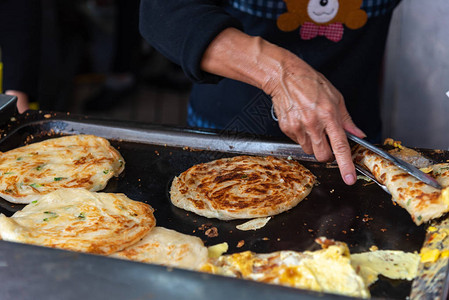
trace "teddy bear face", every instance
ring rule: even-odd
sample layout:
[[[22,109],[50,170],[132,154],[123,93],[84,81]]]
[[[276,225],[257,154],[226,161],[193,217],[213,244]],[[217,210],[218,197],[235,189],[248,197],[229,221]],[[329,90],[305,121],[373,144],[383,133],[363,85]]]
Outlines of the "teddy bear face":
[[[305,24],[310,27],[310,23],[319,26],[331,26],[341,32],[344,30],[343,25],[350,29],[354,30],[360,28],[366,24],[367,20],[367,13],[360,8],[362,4],[363,0],[283,0],[286,5],[287,11],[279,16],[277,20],[277,25],[280,30],[285,31],[292,31]],[[301,30],[309,31],[307,28]],[[335,36],[335,40],[339,40]]]
[[[319,24],[322,23],[327,23],[335,18],[339,10],[339,0],[310,0],[307,7],[307,11],[308,15],[314,22]]]

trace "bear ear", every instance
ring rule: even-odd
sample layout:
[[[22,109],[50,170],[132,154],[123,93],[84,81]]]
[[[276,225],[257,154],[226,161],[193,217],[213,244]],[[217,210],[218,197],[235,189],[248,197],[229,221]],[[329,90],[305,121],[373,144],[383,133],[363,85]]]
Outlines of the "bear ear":
[[[282,14],[278,17],[277,21],[277,25],[280,30],[285,31],[292,31],[298,28],[301,24],[301,17],[296,14],[289,12]]]
[[[366,24],[368,17],[367,18],[367,13],[364,11],[359,9],[359,10],[352,11],[348,13],[346,17],[345,24],[348,28],[353,29],[357,29],[362,27]]]

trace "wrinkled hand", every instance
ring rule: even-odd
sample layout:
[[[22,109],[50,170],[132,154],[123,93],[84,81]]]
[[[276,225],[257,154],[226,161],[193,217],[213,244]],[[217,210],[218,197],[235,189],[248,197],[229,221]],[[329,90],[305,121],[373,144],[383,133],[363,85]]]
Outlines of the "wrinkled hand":
[[[281,130],[293,140],[299,143],[307,154],[314,154],[318,161],[328,161],[335,155],[343,180],[348,184],[353,184],[356,180],[355,168],[352,161],[350,149],[345,130],[359,137],[366,136],[352,121],[345,106],[343,97],[329,81],[305,62],[292,53],[261,38],[250,36],[234,28],[227,28],[217,35],[206,50],[202,58],[201,67],[204,71],[241,81],[260,88],[271,95]]]
[[[344,130],[346,130],[360,137],[365,137],[364,133],[354,124],[345,106],[343,96],[324,76],[292,54],[283,62],[275,77],[268,81],[267,85],[263,87],[264,91],[271,95],[280,128],[290,138],[300,144],[304,151],[309,154],[314,154],[317,160],[323,162],[332,160],[334,156],[339,166],[343,180],[348,184],[352,184],[356,181],[355,170],[351,157],[350,147]]]

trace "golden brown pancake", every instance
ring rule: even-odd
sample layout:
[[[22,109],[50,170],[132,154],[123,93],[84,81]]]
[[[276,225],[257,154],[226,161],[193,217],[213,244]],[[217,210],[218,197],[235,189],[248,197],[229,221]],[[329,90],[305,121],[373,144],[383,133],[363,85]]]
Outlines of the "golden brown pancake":
[[[154,264],[195,270],[202,266],[207,260],[208,256],[208,252],[200,238],[180,233],[176,231],[160,227],[155,227],[139,242],[123,250],[111,255],[113,257]]]
[[[0,196],[6,200],[15,203],[29,203],[48,193],[61,188],[84,188],[94,192],[103,189],[111,177],[120,175],[124,168],[124,160],[118,151],[112,147],[106,139],[90,135],[74,135],[50,139],[11,150],[0,154]]]
[[[432,171],[429,175],[434,176],[444,188],[443,190],[438,189],[426,184],[412,176],[395,165],[391,162],[383,158],[361,146],[356,146],[353,150],[353,157],[354,161],[369,170],[381,184],[384,184],[392,195],[392,200],[408,211],[414,222],[418,225],[441,216],[449,211],[449,189],[446,184],[449,182],[444,178],[449,176],[449,172],[444,168],[449,167],[441,164],[429,167]]]
[[[216,218],[224,220],[263,217],[275,215],[290,209],[295,206],[309,194],[315,182],[315,176],[307,169],[296,161],[272,157],[240,156],[225,158],[206,163],[196,165],[174,178],[170,192],[172,203],[178,207],[209,218]]]
[[[76,251],[107,255],[125,248],[139,241],[155,226],[155,220],[151,206],[141,202],[131,200],[123,194],[101,193],[90,192],[84,189],[61,189],[45,195],[29,204],[9,218],[4,215],[0,214],[0,235],[3,240],[59,248]]]

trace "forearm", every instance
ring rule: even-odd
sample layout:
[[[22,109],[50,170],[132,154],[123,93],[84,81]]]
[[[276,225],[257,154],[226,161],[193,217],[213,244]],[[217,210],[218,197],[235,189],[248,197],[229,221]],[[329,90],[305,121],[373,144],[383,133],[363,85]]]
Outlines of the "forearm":
[[[289,51],[276,45],[272,44],[261,38],[248,35],[235,28],[228,28],[223,31],[214,39],[206,50],[201,61],[201,69],[207,72],[247,83],[264,90],[267,94],[271,94],[278,80],[287,74],[292,69],[291,66],[294,65],[294,72],[298,73],[310,71],[311,67]]]

